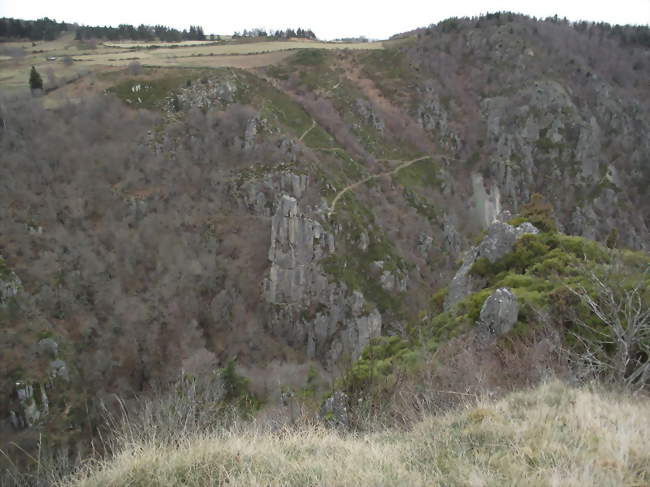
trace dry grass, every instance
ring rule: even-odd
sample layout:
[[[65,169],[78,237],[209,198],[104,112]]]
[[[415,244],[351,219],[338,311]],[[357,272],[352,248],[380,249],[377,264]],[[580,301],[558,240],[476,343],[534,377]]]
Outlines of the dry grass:
[[[51,69],[58,78],[70,77],[83,70],[97,70],[107,66],[116,67],[125,67],[135,60],[146,66],[185,67],[205,67],[209,68],[224,67],[251,68],[272,65],[281,61],[297,49],[340,49],[371,50],[383,48],[383,42],[361,43],[338,43],[304,40],[271,41],[217,44],[204,41],[185,41],[174,48],[169,46],[152,49],[127,50],[126,47],[140,46],[142,44],[114,43],[98,43],[96,49],[79,50],[69,33],[54,41],[40,42],[35,46],[31,46],[31,42],[3,43],[2,48],[23,48],[25,53],[23,57],[15,59],[0,51],[0,88],[21,92],[28,92],[27,78],[32,65],[44,76],[47,69]],[[75,60],[73,66],[63,66],[62,59],[66,54]],[[48,61],[46,57],[57,57],[57,61]]]
[[[89,466],[74,479],[60,485],[66,487],[123,486],[202,486],[206,485],[267,486],[379,486],[398,485],[493,486],[516,485],[539,486],[650,486],[650,404],[648,400],[583,389],[573,389],[559,382],[551,382],[531,391],[516,393],[498,401],[485,400],[467,404],[459,410],[445,415],[429,417],[407,432],[391,430],[378,433],[353,434],[334,431],[316,425],[275,431],[253,425],[181,438],[172,446],[152,442],[127,444],[109,461]]]

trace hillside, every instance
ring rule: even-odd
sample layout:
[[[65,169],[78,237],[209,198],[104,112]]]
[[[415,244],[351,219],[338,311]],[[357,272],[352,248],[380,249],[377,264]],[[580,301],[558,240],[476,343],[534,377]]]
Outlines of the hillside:
[[[650,183],[650,52],[645,44],[613,34],[599,25],[576,26],[554,19],[540,21],[509,13],[474,19],[453,19],[380,44],[318,44],[310,40],[273,42],[274,53],[258,55],[254,42],[238,44],[243,62],[219,45],[114,52],[106,46],[88,53],[87,72],[42,96],[7,95],[0,99],[0,369],[0,448],[14,456],[35,448],[40,434],[71,457],[82,456],[104,423],[102,404],[173,389],[179,379],[205,377],[220,369],[246,376],[229,399],[250,414],[260,407],[302,399],[314,411],[328,392],[345,392],[346,407],[366,401],[382,421],[398,425],[399,398],[411,405],[432,390],[501,395],[556,375],[575,382],[594,378],[641,388],[649,381],[647,324],[626,352],[626,365],[613,374],[607,368],[625,346],[604,343],[616,333],[588,305],[612,296],[616,304],[627,301],[641,323],[647,323],[650,208],[646,194]],[[0,60],[13,69],[3,82],[27,79],[28,60]],[[448,396],[432,394],[423,408],[430,412],[455,406]],[[434,472],[418,472],[413,482],[436,479]],[[596,343],[599,363],[584,360]],[[60,38],[61,54],[72,39]]]
[[[497,401],[484,399],[446,415],[425,418],[410,431],[389,431],[351,435],[314,426],[272,431],[252,427],[212,432],[195,437],[180,438],[178,446],[136,442],[124,446],[111,461],[90,467],[76,478],[60,485],[80,487],[132,485],[137,486],[202,486],[206,485],[269,486],[381,486],[404,485],[420,486],[442,484],[450,486],[484,485],[581,486],[646,485],[650,480],[648,442],[650,408],[647,400],[640,401],[583,389],[575,389],[553,381],[531,391],[526,390]]]

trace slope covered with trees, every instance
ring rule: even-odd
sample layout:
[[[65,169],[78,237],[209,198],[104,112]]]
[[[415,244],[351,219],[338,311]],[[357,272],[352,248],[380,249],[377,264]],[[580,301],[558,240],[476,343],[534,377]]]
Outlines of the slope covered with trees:
[[[648,359],[646,334],[625,355],[609,343],[621,330],[603,323],[589,302],[607,304],[597,282],[605,282],[618,300],[632,295],[642,311],[648,308],[647,272],[650,213],[646,194],[650,179],[648,52],[641,37],[596,34],[606,29],[500,13],[476,19],[453,19],[387,42],[383,51],[301,50],[275,66],[252,69],[145,69],[96,75],[106,92],[46,109],[41,98],[0,99],[0,229],[0,415],[3,441],[28,449],[40,431],[55,445],[67,445],[72,458],[102,425],[102,400],[172,390],[224,368],[237,393],[230,397],[249,414],[265,401],[295,418],[293,407],[317,410],[322,393],[335,389],[350,413],[344,424],[364,429],[364,418],[379,418],[386,424],[400,424],[399,411],[428,412],[451,407],[462,394],[503,393],[553,375],[581,380],[592,376],[626,382]],[[645,371],[627,382],[636,389],[646,385]],[[492,308],[499,297],[512,305],[503,314]],[[322,416],[338,423],[335,407]],[[507,326],[493,318],[509,315]]]

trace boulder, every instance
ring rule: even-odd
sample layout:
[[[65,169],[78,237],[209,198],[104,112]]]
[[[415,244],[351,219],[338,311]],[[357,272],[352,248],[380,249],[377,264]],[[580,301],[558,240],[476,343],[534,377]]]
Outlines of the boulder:
[[[494,336],[501,336],[509,332],[513,327],[517,321],[519,308],[518,300],[515,294],[509,288],[498,288],[493,294],[486,299],[481,309],[480,316],[477,324],[481,332]]]
[[[500,221],[495,221],[488,229],[488,234],[478,245],[470,249],[466,254],[462,264],[449,285],[449,292],[444,307],[444,311],[449,311],[461,300],[473,292],[470,270],[478,258],[485,258],[491,262],[495,262],[511,252],[517,239],[526,234],[536,234],[540,231],[533,225],[527,222],[516,227]]]
[[[348,404],[349,397],[344,392],[336,391],[330,397],[326,399],[321,408],[320,415],[323,420],[330,426],[347,428],[349,427]]]

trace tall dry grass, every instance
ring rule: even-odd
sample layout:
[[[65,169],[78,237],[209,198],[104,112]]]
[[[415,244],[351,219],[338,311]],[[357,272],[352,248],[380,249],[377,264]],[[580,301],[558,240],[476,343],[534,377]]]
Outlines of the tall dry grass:
[[[108,460],[89,464],[72,478],[60,483],[60,487],[131,486],[198,486],[213,485],[246,486],[386,486],[394,485],[497,486],[513,485],[540,486],[650,486],[650,403],[647,398],[637,398],[589,388],[575,389],[555,380],[531,390],[511,394],[500,400],[481,400],[469,402],[446,414],[427,417],[407,431],[392,429],[371,433],[346,433],[311,424],[277,430],[257,423],[233,423],[211,431],[178,436],[173,442],[156,440],[151,434],[143,434],[143,441],[129,441]]]

